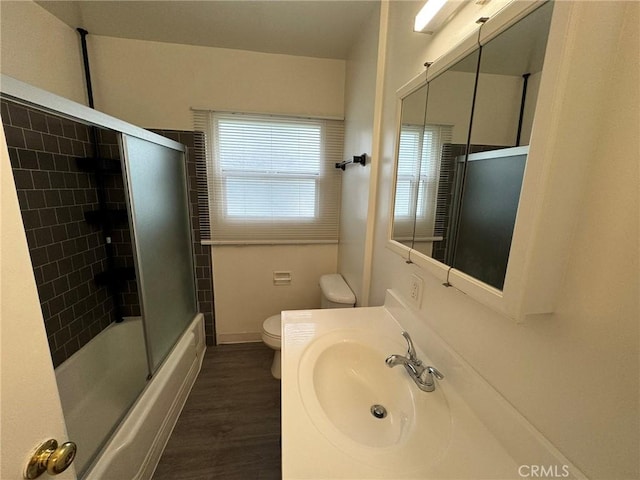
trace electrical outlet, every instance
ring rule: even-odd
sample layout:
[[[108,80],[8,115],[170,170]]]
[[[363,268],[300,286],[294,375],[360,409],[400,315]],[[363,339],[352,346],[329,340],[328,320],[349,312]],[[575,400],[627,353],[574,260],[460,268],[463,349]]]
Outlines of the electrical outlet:
[[[421,305],[422,298],[423,280],[418,276],[412,273],[409,286],[409,300],[413,306],[419,309]]]

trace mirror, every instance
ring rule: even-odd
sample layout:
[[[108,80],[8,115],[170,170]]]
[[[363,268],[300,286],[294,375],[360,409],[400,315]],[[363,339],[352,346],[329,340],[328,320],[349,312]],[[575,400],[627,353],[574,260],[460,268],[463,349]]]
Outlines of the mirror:
[[[476,50],[428,83],[428,98],[426,110],[424,142],[426,146],[421,165],[421,180],[418,186],[418,206],[416,210],[416,222],[413,249],[445,264],[447,252],[447,241],[452,225],[451,218],[455,219],[455,206],[454,190],[456,177],[461,176],[464,165],[454,162],[456,158],[465,158],[472,111],[475,80],[480,50]]]
[[[413,244],[417,201],[418,203],[418,185],[420,178],[421,163],[424,147],[424,133],[425,113],[428,87],[426,84],[402,99],[400,127],[398,141],[396,179],[392,233],[392,239],[410,248]]]
[[[553,6],[553,2],[548,2],[433,79],[415,93],[421,92],[426,86],[426,109],[420,139],[415,141],[413,160],[406,160],[404,150],[408,141],[401,136],[409,119],[404,116],[405,107],[418,101],[412,94],[402,99],[402,109],[393,226],[393,239],[421,254],[455,268],[499,290],[503,288],[529,143]],[[409,214],[413,215],[413,224],[405,218]],[[414,233],[410,243],[405,236]],[[406,177],[411,169],[412,178]]]

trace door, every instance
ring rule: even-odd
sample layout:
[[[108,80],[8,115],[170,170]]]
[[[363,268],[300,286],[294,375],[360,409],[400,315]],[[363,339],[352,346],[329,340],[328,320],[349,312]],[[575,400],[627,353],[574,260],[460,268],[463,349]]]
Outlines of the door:
[[[35,448],[48,439],[56,439],[60,444],[67,441],[65,424],[59,397],[27,244],[21,217],[3,128],[0,128],[0,221],[0,429],[0,478],[4,480],[21,479],[26,465]],[[75,470],[72,466],[55,478],[62,480],[76,479]],[[41,478],[52,478],[45,473]]]

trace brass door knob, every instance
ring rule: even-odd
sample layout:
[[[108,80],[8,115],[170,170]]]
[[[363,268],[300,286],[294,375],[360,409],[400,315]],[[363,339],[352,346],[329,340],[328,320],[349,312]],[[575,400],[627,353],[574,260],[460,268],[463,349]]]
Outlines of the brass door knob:
[[[40,445],[32,456],[25,470],[24,475],[24,479],[34,479],[38,477],[46,471],[50,475],[56,475],[66,470],[73,461],[76,455],[77,447],[75,443],[71,442],[67,442],[59,446],[56,440],[50,439]]]

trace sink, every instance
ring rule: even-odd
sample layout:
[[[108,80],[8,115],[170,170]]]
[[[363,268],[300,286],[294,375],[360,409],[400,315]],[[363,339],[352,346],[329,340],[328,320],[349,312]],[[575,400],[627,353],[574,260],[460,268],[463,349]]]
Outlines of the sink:
[[[355,341],[344,340],[325,349],[318,355],[313,370],[313,387],[320,406],[326,416],[340,432],[356,442],[373,447],[385,447],[401,443],[415,422],[415,404],[410,382],[396,374],[384,364],[384,356],[374,349]]]
[[[298,368],[299,393],[306,412],[314,425],[332,444],[351,456],[378,468],[409,471],[416,462],[412,457],[419,456],[429,463],[436,463],[447,449],[451,432],[451,417],[445,395],[438,389],[429,393],[420,391],[402,368],[387,368],[384,359],[392,353],[404,354],[406,346],[399,332],[395,335],[382,335],[362,329],[339,329],[323,334],[308,344],[301,357]]]

